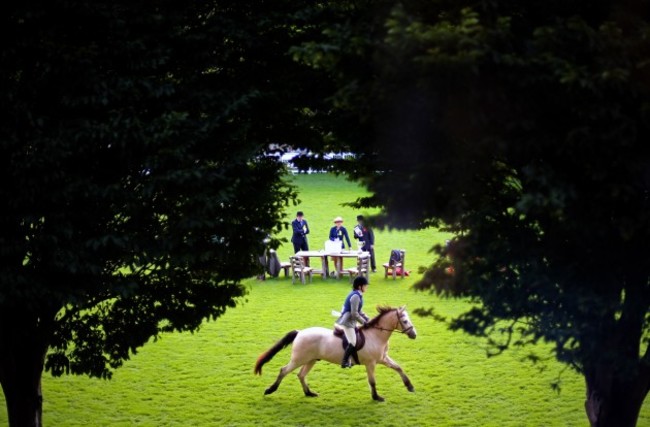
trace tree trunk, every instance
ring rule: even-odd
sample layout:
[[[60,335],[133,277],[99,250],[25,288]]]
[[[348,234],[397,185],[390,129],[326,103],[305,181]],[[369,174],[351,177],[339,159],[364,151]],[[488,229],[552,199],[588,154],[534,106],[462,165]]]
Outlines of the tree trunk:
[[[642,404],[648,392],[648,377],[641,375],[624,381],[620,380],[613,380],[608,373],[599,372],[585,375],[587,386],[587,398],[585,402],[585,408],[591,427],[635,427]]]
[[[42,427],[42,402],[41,379],[47,347],[46,340],[41,330],[21,325],[21,318],[15,318],[8,326],[6,317],[0,315],[0,381],[5,397],[9,423],[9,427]]]
[[[9,378],[3,378],[2,386],[5,396],[9,425],[11,427],[42,427],[42,408],[41,375],[41,370],[37,373],[7,373]]]

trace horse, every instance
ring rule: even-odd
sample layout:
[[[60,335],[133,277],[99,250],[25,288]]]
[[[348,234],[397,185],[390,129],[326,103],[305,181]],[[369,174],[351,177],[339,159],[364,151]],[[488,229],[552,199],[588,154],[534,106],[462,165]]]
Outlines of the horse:
[[[319,327],[312,327],[307,329],[290,331],[272,347],[258,357],[254,370],[255,374],[261,375],[263,365],[268,362],[282,349],[293,343],[290,362],[280,369],[280,373],[274,383],[265,390],[264,394],[268,395],[276,391],[285,376],[299,367],[301,368],[298,374],[305,396],[310,397],[317,397],[318,393],[313,392],[307,384],[306,377],[317,361],[323,360],[340,365],[344,352],[340,337],[336,337],[331,329]],[[404,307],[395,308],[381,306],[376,308],[379,314],[360,328],[365,333],[365,346],[358,351],[359,363],[365,365],[372,398],[376,401],[385,401],[377,392],[375,378],[375,368],[377,364],[382,364],[396,371],[400,376],[404,384],[409,392],[414,392],[414,387],[400,366],[388,356],[388,342],[391,335],[395,330],[405,334],[411,339],[415,339],[417,335],[416,331]]]

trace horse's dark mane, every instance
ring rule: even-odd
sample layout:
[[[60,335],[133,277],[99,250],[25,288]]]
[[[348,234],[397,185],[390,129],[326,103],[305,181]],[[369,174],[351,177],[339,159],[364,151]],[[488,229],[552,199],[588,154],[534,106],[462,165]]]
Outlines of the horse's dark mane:
[[[383,305],[378,305],[377,310],[379,314],[366,323],[366,324],[363,328],[363,329],[367,329],[375,326],[380,320],[383,316],[392,311],[397,309],[392,307]]]

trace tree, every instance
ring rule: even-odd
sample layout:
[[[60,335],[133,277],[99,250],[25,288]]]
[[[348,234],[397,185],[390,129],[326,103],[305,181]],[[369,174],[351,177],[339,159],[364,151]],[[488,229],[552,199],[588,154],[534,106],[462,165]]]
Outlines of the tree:
[[[292,2],[130,2],[47,1],[5,5],[1,20],[5,34],[0,49],[0,183],[0,249],[0,380],[6,399],[9,422],[12,426],[41,426],[41,376],[44,368],[56,375],[72,373],[107,378],[146,342],[166,331],[194,331],[207,319],[216,319],[246,293],[239,281],[254,274],[265,236],[281,227],[283,206],[295,199],[294,189],[285,182],[282,164],[268,156],[272,144],[316,139],[318,134],[309,127],[305,109],[318,92],[316,75],[291,59],[285,52],[310,31],[296,32],[294,22],[301,18]]]
[[[476,304],[451,322],[451,327],[487,338],[494,355],[513,345],[552,342],[556,358],[584,375],[586,382],[586,413],[592,426],[633,426],[650,387],[650,245],[650,115],[650,15],[645,2],[440,1],[431,2],[354,2],[356,8],[332,19],[323,35],[295,50],[296,57],[314,67],[330,69],[339,89],[333,96],[333,140],[356,152],[360,161],[348,164],[348,171],[368,186],[373,196],[358,200],[356,205],[384,207],[376,223],[400,227],[442,226],[456,235],[447,247],[436,247],[439,256],[416,287],[452,297],[468,297]]]

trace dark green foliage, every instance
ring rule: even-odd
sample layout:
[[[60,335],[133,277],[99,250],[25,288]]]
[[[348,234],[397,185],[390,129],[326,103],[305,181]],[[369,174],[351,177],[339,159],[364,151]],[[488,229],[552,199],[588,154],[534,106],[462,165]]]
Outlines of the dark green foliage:
[[[316,91],[317,77],[303,78],[306,68],[294,62],[286,52],[301,36],[294,28],[297,14],[291,2],[130,2],[18,2],[2,14],[3,39],[0,52],[0,199],[4,204],[0,216],[0,350],[4,361],[33,350],[31,340],[50,349],[45,365],[55,376],[67,372],[106,377],[143,344],[167,330],[196,330],[204,319],[215,319],[246,293],[238,281],[255,273],[265,235],[279,230],[284,205],[295,198],[294,190],[282,180],[283,166],[266,156],[272,143],[310,140],[318,135],[306,125],[303,109]]]
[[[333,97],[341,123],[348,120],[359,133],[336,132],[339,143],[360,154],[362,162],[350,166],[350,171],[373,191],[373,197],[357,201],[360,206],[383,206],[385,212],[375,221],[399,227],[422,227],[438,223],[457,235],[448,247],[436,248],[444,256],[433,264],[416,288],[481,301],[475,308],[452,321],[452,327],[488,337],[494,351],[543,339],[555,344],[556,357],[586,375],[589,397],[587,412],[593,425],[631,425],[650,386],[650,355],[647,338],[650,327],[650,245],[650,61],[650,8],[647,2],[526,2],[404,1],[385,8],[361,7],[343,28],[310,45],[305,56],[320,66],[341,70],[340,64],[355,62],[365,65],[360,71],[345,68],[337,78],[340,89]]]

